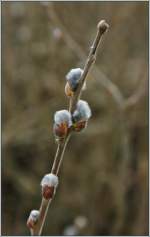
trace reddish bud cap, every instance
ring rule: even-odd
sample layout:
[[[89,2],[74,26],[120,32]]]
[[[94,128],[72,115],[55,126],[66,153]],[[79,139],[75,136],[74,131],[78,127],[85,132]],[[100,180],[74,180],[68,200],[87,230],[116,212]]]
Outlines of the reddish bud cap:
[[[68,131],[68,127],[67,127],[66,123],[61,123],[60,125],[54,124],[53,130],[55,135],[59,137],[65,137],[66,136]]]
[[[46,200],[51,199],[52,199],[54,194],[55,188],[53,187],[51,187],[47,185],[46,185],[42,187],[42,195]]]
[[[35,225],[33,220],[32,220],[28,218],[27,222],[27,226],[29,229],[33,229],[34,225]]]
[[[40,214],[38,210],[32,210],[30,213],[30,214],[27,221],[27,227],[31,229],[33,229],[35,224],[36,224],[39,218],[39,214]]]
[[[86,128],[87,124],[87,121],[81,121],[74,124],[74,130],[77,132],[79,132],[85,128]]]

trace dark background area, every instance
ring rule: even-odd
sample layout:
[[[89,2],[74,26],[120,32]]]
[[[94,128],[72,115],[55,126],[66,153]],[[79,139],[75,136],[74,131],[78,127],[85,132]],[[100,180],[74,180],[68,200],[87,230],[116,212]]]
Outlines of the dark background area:
[[[56,149],[56,145],[52,131],[53,125],[53,116],[56,110],[68,108],[68,98],[64,95],[65,76],[71,68],[83,67],[91,45],[96,33],[96,26],[99,20],[104,19],[110,24],[109,31],[105,37],[98,53],[96,64],[93,68],[88,79],[87,89],[83,94],[82,99],[87,100],[92,110],[92,117],[89,122],[87,129],[81,133],[72,136],[66,151],[60,174],[60,182],[55,197],[49,210],[43,235],[61,235],[71,233],[82,235],[148,235],[148,2],[60,2],[54,3],[26,2],[2,2],[2,9],[2,235],[30,235],[26,225],[26,221],[31,210],[39,208],[41,197],[40,181],[44,175],[50,171]]]

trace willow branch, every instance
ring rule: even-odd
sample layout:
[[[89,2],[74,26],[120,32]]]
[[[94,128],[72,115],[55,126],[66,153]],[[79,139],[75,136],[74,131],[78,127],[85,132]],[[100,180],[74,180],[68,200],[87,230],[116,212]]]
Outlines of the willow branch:
[[[98,23],[97,29],[97,33],[92,46],[90,50],[90,52],[85,64],[81,78],[80,78],[78,87],[74,94],[74,95],[70,101],[69,112],[73,113],[76,107],[76,105],[81,95],[82,87],[90,70],[96,59],[96,54],[103,35],[107,30],[109,26],[108,25],[104,20],[103,20]],[[58,143],[58,145],[57,149],[52,168],[51,173],[58,175],[59,173],[60,167],[62,163],[65,151],[71,135],[72,130],[71,128],[63,142]],[[51,203],[52,199],[46,201],[43,197],[42,199],[39,211],[40,212],[38,221],[35,226],[35,228],[31,229],[31,235],[41,235],[42,231],[45,221],[50,203]]]
[[[42,232],[44,225],[48,210],[50,204],[52,200],[53,199],[46,200],[43,196],[42,199],[39,211],[40,212],[39,219],[34,229],[30,229],[31,231],[31,235],[38,235],[40,236]],[[63,143],[62,142],[58,143],[57,148],[57,149],[54,160],[52,167],[51,172],[52,173],[56,175],[58,175],[58,174],[63,158],[67,144],[70,138],[71,132],[66,136],[66,137]]]
[[[123,94],[117,85],[106,76],[98,67],[94,65],[94,69],[91,74],[92,78],[94,78],[96,82],[99,86],[104,88],[107,92],[108,91],[114,102],[114,105],[116,105],[117,113],[118,127],[118,136],[120,140],[121,158],[121,163],[120,176],[124,183],[125,180],[128,175],[128,166],[130,158],[131,153],[130,150],[130,145],[128,127],[125,111],[129,104],[133,104],[133,100],[136,101],[139,99],[139,95],[133,98],[128,101],[130,103],[126,103],[126,99],[125,99]],[[68,31],[67,29],[59,18],[55,10],[55,5],[51,1],[51,3],[47,5],[46,9],[48,17],[52,20],[55,25],[62,31],[63,36],[62,38],[69,48],[77,55],[80,60],[85,60],[86,56],[85,52],[84,51],[81,46],[77,43]],[[71,103],[73,103],[72,100]],[[118,148],[118,143],[117,146]]]
[[[87,57],[84,51],[80,45],[76,42],[68,32],[68,31],[61,21],[57,15],[55,11],[54,3],[53,2],[49,2],[45,7],[48,16],[53,22],[56,26],[58,26],[63,33],[63,38],[68,47],[80,58],[78,59],[86,60]],[[96,65],[94,65],[94,69],[91,73],[92,77],[103,87],[104,87],[106,91],[107,91],[111,94],[112,98],[117,106],[121,109],[123,108],[124,98],[124,97],[118,86],[109,79]]]
[[[117,117],[118,125],[117,130],[119,131],[118,135],[120,140],[121,158],[120,178],[122,179],[122,183],[125,184],[129,173],[128,171],[128,167],[130,160],[131,156],[130,145],[130,137],[128,125],[128,120],[126,117],[126,109],[130,108],[138,102],[139,102],[145,92],[142,87],[137,91],[130,97],[126,99],[121,91],[118,86],[105,75],[99,68],[94,65],[94,69],[91,74],[92,76],[96,81],[99,86],[104,88],[107,92],[108,91],[111,96],[113,101],[115,102],[114,105],[117,105]],[[77,55],[80,60],[84,60],[86,58],[86,54],[82,48],[74,39],[70,34],[67,29],[61,21],[58,16],[56,10],[55,12],[54,3],[51,2],[46,8],[48,17],[50,18],[57,27],[59,27],[62,32],[63,33],[62,38],[70,49]],[[71,103],[73,103],[72,100]],[[125,196],[124,199],[125,201]]]
[[[91,74],[98,84],[98,85],[103,86],[106,91],[108,91],[117,106],[118,119],[119,123],[119,136],[121,136],[120,145],[121,143],[122,154],[122,158],[124,164],[124,161],[129,161],[130,154],[128,129],[127,127],[127,123],[125,119],[125,110],[127,106],[126,105],[126,101],[123,95],[118,86],[114,83],[95,65],[94,64],[94,69]],[[68,32],[68,31],[59,18],[56,13],[54,3],[50,2],[46,7],[48,17],[53,21],[56,26],[60,28],[60,29],[63,33],[63,38],[65,42],[76,55],[81,59],[85,59],[86,55],[84,51],[80,46],[72,37]]]
[[[92,46],[91,47],[89,55],[86,61],[86,63],[83,70],[83,73],[80,79],[78,87],[74,96],[72,97],[71,102],[71,106],[70,111],[72,114],[75,109],[77,103],[80,97],[82,92],[82,88],[87,76],[90,71],[93,64],[95,63],[97,50],[100,43],[102,39],[103,34],[106,32],[109,26],[108,25],[103,19],[102,22],[101,20],[97,26],[97,33],[94,41]]]

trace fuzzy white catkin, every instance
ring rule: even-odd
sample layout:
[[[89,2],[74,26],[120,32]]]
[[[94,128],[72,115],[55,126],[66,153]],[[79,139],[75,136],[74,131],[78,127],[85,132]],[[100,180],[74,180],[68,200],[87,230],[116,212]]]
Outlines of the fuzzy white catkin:
[[[60,124],[64,122],[67,122],[69,128],[72,124],[71,115],[69,111],[65,110],[59,110],[61,111],[57,111],[54,116],[54,120],[56,124]]]
[[[81,75],[82,75],[83,71],[81,68],[73,68],[75,69],[71,69],[66,76],[66,79],[69,80],[73,80],[74,78],[75,81],[79,80]]]
[[[34,222],[36,222],[38,219],[39,215],[39,211],[37,210],[32,210],[29,216],[29,220],[30,219]]]
[[[69,83],[71,87],[71,89],[75,90],[77,86],[83,72],[83,70],[79,68],[73,68],[75,69],[71,69],[66,76],[66,78]]]
[[[41,183],[42,188],[44,186],[54,187],[57,187],[58,183],[58,176],[55,175],[51,173],[46,175],[45,175],[42,180]]]
[[[92,115],[91,110],[87,102],[83,100],[79,100],[77,104],[77,107],[74,113],[73,114],[74,119],[77,120],[81,120],[79,119],[84,120],[88,120],[91,116]]]

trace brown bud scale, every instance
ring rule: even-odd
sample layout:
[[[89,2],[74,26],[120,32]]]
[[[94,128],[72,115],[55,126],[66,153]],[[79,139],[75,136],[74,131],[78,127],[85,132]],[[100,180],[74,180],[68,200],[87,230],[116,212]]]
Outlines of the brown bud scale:
[[[79,132],[87,126],[87,121],[81,121],[74,124],[74,131]]]
[[[35,224],[33,220],[29,219],[27,221],[27,226],[29,229],[33,229]]]
[[[53,197],[55,188],[54,187],[50,187],[46,185],[42,188],[42,195],[46,200],[54,198]]]
[[[68,127],[66,123],[63,123],[59,125],[55,124],[54,127],[54,132],[56,136],[61,137],[65,137],[68,131]]]

